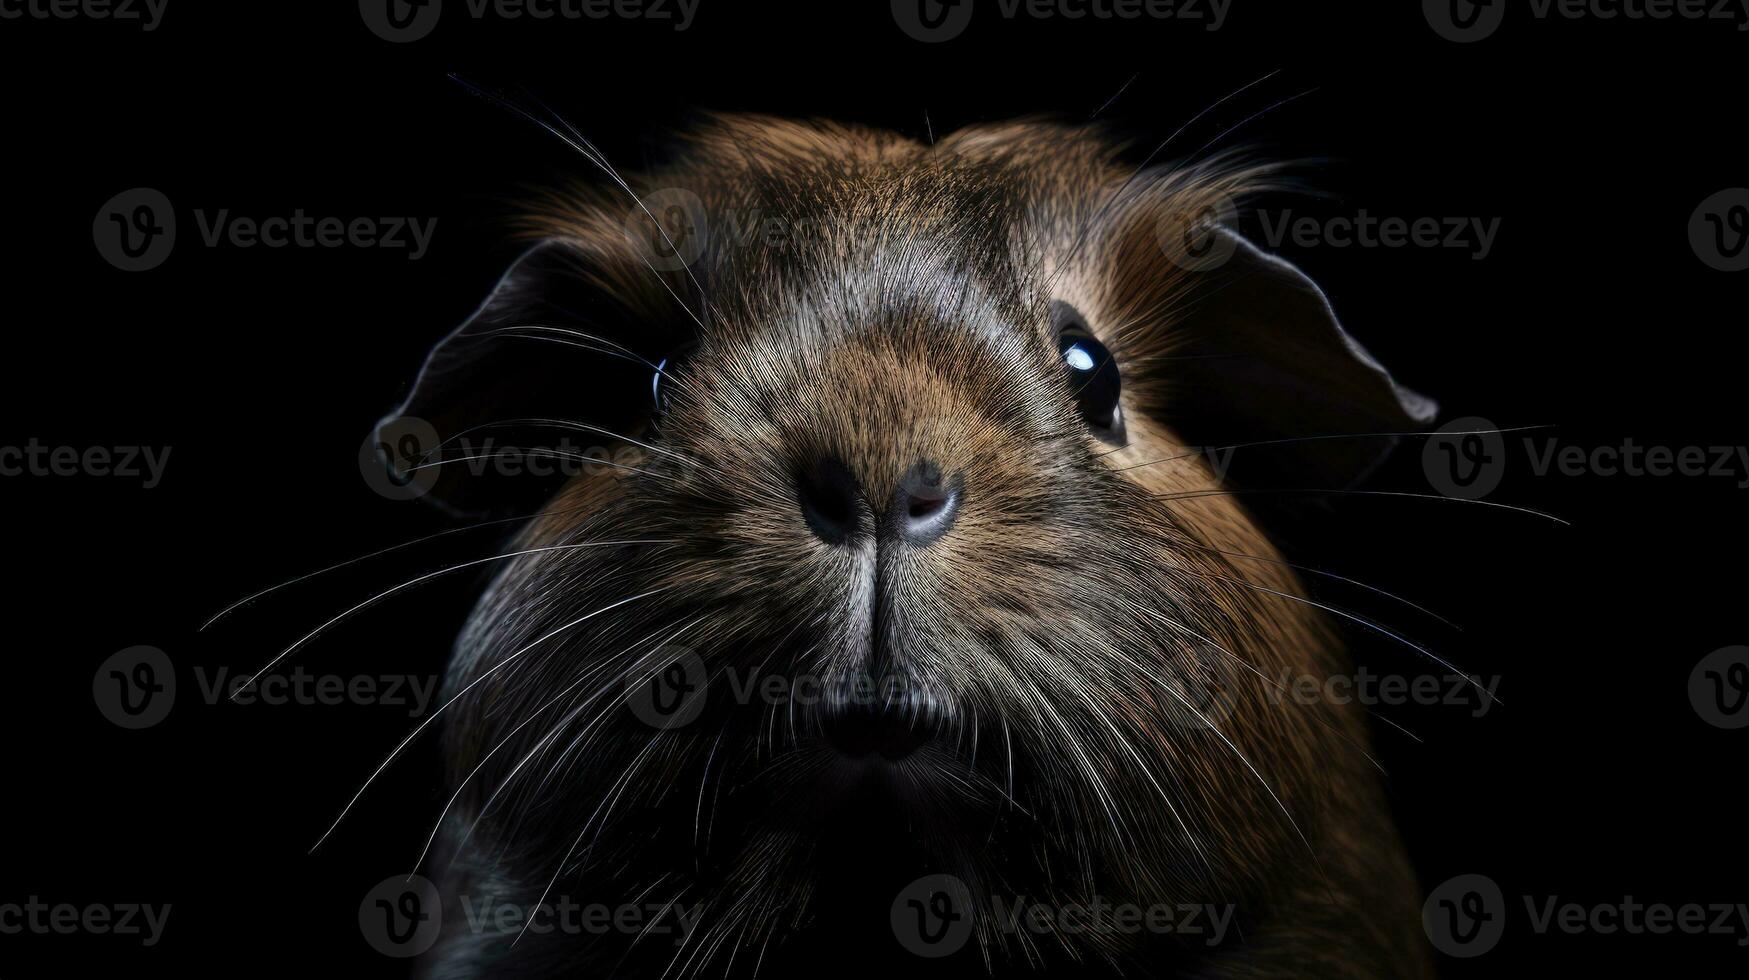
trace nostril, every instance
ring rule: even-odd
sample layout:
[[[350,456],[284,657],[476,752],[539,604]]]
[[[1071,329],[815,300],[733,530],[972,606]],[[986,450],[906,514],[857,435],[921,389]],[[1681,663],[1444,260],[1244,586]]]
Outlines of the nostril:
[[[908,516],[915,521],[929,516],[943,509],[948,503],[948,496],[913,496],[910,500],[908,511]]]
[[[915,465],[901,481],[892,512],[892,520],[900,537],[914,544],[929,544],[943,535],[953,523],[963,492],[963,480],[957,475],[945,480],[935,464],[926,462]]]
[[[798,498],[803,516],[811,530],[822,540],[830,544],[844,543],[855,531],[858,518],[858,488],[854,477],[843,463],[834,459],[827,459],[799,475],[797,480]]]

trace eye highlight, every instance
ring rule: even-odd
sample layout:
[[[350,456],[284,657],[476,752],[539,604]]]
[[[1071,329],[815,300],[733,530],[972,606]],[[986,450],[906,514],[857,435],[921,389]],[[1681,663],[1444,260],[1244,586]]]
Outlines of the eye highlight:
[[[651,418],[659,431],[663,419],[670,410],[674,385],[674,373],[685,366],[697,344],[689,342],[674,349],[651,365]],[[650,365],[650,361],[644,361],[645,365]]]
[[[665,373],[673,357],[663,357],[654,367],[651,384],[652,404],[654,413],[658,416],[666,412],[668,399],[667,385],[663,385]]]
[[[1121,405],[1121,374],[1112,353],[1077,320],[1062,325],[1059,333],[1058,346],[1067,373],[1070,389],[1084,420],[1097,437],[1118,446],[1125,442]]]

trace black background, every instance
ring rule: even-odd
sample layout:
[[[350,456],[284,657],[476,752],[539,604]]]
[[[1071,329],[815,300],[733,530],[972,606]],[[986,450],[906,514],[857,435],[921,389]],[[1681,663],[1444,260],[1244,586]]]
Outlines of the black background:
[[[961,38],[925,45],[900,32],[885,2],[766,4],[705,0],[690,31],[641,20],[476,22],[452,8],[429,38],[395,46],[366,31],[355,4],[171,4],[157,31],[88,20],[0,20],[0,76],[6,94],[5,347],[0,443],[173,447],[161,487],[118,478],[5,477],[8,595],[0,902],[172,903],[168,930],[154,949],[122,936],[0,935],[0,977],[131,966],[269,975],[398,970],[359,937],[358,900],[385,875],[409,870],[440,805],[428,749],[395,765],[321,851],[305,852],[413,720],[389,706],[210,706],[201,700],[192,667],[249,671],[344,607],[420,572],[489,552],[495,531],[469,532],[278,593],[203,634],[195,628],[231,600],[296,574],[449,526],[426,507],[377,496],[359,474],[360,441],[408,384],[426,347],[469,312],[511,257],[504,200],[522,187],[592,172],[556,140],[470,94],[447,75],[537,94],[629,169],[657,134],[699,108],[828,116],[892,127],[914,136],[1037,111],[1084,119],[1136,78],[1100,116],[1151,144],[1234,88],[1276,73],[1187,132],[1178,149],[1194,148],[1273,102],[1311,90],[1223,140],[1318,164],[1300,172],[1329,199],[1289,202],[1304,213],[1501,218],[1499,241],[1485,262],[1451,249],[1283,249],[1325,285],[1346,322],[1405,382],[1442,400],[1443,415],[1542,426],[1563,445],[1742,445],[1743,276],[1709,270],[1689,248],[1687,220],[1709,194],[1743,184],[1741,70],[1749,39],[1730,23],[1536,19],[1516,13],[1487,41],[1457,45],[1431,31],[1417,4],[1235,3],[1222,31],[1180,22],[1004,21],[987,2]],[[1702,722],[1685,693],[1690,670],[1707,652],[1744,641],[1737,478],[1536,476],[1515,437],[1497,502],[1540,508],[1573,524],[1441,501],[1357,497],[1294,512],[1284,529],[1299,558],[1394,589],[1458,621],[1462,633],[1324,584],[1317,593],[1399,623],[1474,674],[1501,675],[1503,705],[1479,719],[1451,706],[1380,708],[1423,740],[1378,729],[1394,802],[1425,886],[1474,871],[1499,881],[1511,909],[1504,942],[1480,960],[1444,962],[1455,977],[1506,964],[1646,970],[1746,955],[1733,936],[1533,935],[1521,896],[1592,902],[1749,902],[1739,794],[1745,737]],[[345,624],[297,656],[310,671],[345,674],[437,673],[478,579],[413,590]],[[240,214],[437,217],[432,251],[416,263],[398,250],[203,247],[193,210]],[[111,726],[92,705],[92,673],[106,656],[137,643],[162,647],[179,666],[178,705],[165,723],[138,733]],[[92,245],[92,216],[115,193],[141,185],[165,192],[182,222],[176,251],[161,268],[131,275],[108,266]],[[1413,445],[1375,479],[1377,488],[1431,493]],[[1379,670],[1419,671],[1412,652],[1357,638],[1361,657]]]

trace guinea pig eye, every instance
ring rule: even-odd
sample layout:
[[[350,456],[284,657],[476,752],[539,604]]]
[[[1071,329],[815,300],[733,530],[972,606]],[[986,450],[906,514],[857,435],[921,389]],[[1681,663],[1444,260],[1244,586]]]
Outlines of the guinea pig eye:
[[[1121,376],[1115,360],[1107,348],[1083,328],[1070,327],[1059,334],[1059,350],[1067,371],[1070,388],[1084,419],[1097,436],[1108,442],[1119,443],[1123,442],[1123,424],[1120,401],[1121,389]]]
[[[651,421],[659,432],[663,418],[668,412],[675,388],[673,374],[684,366],[693,352],[693,345],[686,345],[658,360],[651,368]]]
[[[662,419],[669,411],[672,392],[675,384],[673,374],[685,361],[694,348],[689,344],[661,358],[653,365],[651,378],[652,418],[659,428]]]
[[[658,417],[665,413],[668,406],[668,391],[672,383],[665,384],[665,373],[673,358],[666,357],[658,361],[654,367],[651,384],[653,413]]]

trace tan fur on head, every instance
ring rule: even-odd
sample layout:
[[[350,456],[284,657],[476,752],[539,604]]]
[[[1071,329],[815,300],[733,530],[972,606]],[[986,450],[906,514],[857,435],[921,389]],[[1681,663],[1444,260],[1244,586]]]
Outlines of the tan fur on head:
[[[1300,281],[1248,259],[1209,273],[1170,261],[1160,231],[1266,187],[1268,170],[1229,162],[1135,174],[1097,131],[1029,122],[973,127],[931,146],[860,127],[728,116],[682,138],[677,161],[630,181],[639,198],[679,203],[659,211],[598,188],[557,192],[536,202],[525,227],[541,250],[434,359],[405,410],[451,429],[474,420],[445,414],[455,398],[512,400],[536,388],[588,425],[649,423],[636,472],[574,477],[524,534],[530,546],[642,541],[524,556],[498,577],[474,614],[453,666],[449,762],[470,840],[458,851],[458,880],[536,894],[550,878],[586,883],[608,901],[642,893],[703,905],[702,933],[678,961],[707,976],[731,947],[779,946],[843,898],[827,870],[856,866],[836,836],[843,767],[819,737],[832,712],[813,705],[719,704],[721,677],[740,669],[840,684],[870,670],[904,678],[902,704],[935,739],[885,772],[895,810],[924,833],[870,842],[967,882],[989,968],[1063,953],[1113,965],[1181,963],[1203,975],[1401,975],[1421,969],[1412,894],[1352,711],[1283,700],[1278,678],[1342,671],[1343,657],[1287,566],[1246,511],[1224,485],[1174,425],[1218,414],[1219,376],[1185,374],[1197,343],[1223,343],[1269,372],[1341,361],[1344,338]],[[1233,903],[1251,933],[1223,950],[1156,949],[1114,931],[1015,938],[987,917],[992,895],[1057,902]],[[1102,443],[1081,419],[1056,346],[1063,303],[1110,349],[1123,374],[1123,448]],[[625,687],[672,663],[671,642],[692,649],[714,679],[712,710],[682,730],[651,730],[624,710]],[[962,483],[951,528],[925,546],[883,532],[882,510],[922,463]],[[631,354],[570,376],[553,360],[506,372],[496,335],[549,327],[560,314],[576,317],[568,342]],[[843,543],[810,532],[797,500],[825,463],[841,468],[864,505]],[[667,403],[656,421],[599,401],[603,377],[667,355],[686,350],[660,377]],[[1397,410],[1389,380],[1365,365],[1309,381],[1378,416]],[[457,940],[456,961],[534,972],[576,963],[574,950],[512,956]],[[591,305],[542,304],[536,271],[566,279]],[[775,219],[782,235],[736,239],[729,217]],[[559,359],[564,351],[525,342],[522,357]],[[1250,310],[1281,308],[1282,323],[1257,323]],[[699,213],[720,232],[692,241]],[[679,264],[649,243],[681,245]]]

